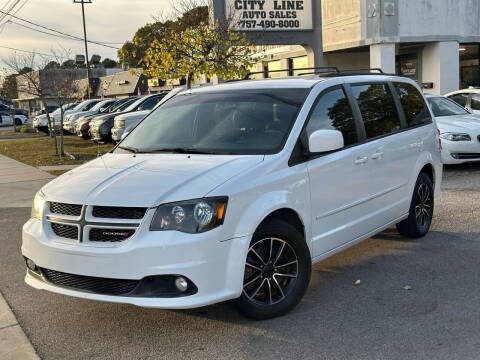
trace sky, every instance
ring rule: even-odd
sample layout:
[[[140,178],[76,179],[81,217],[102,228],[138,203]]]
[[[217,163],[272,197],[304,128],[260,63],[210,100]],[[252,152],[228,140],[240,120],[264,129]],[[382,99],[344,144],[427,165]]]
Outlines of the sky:
[[[168,15],[171,9],[169,0],[92,0],[92,4],[85,4],[87,31],[87,39],[107,43],[119,48],[127,40],[131,40],[136,30],[147,23],[153,21],[152,16],[161,14]],[[81,4],[73,4],[73,0],[20,0],[19,5],[25,3],[16,16],[63,32],[83,38],[83,32]],[[62,47],[70,51],[72,55],[85,53],[83,41],[73,41],[55,37],[33,31],[15,24],[7,23],[0,33],[0,46],[44,53],[50,53],[52,48],[58,50]],[[107,57],[117,60],[117,50],[89,43],[88,47],[89,57],[93,54],[101,55],[103,59]],[[0,59],[5,59],[12,55],[14,51],[0,47]],[[0,10],[5,10],[9,4],[14,4],[16,0],[0,0]],[[30,26],[18,20],[10,18],[11,20]]]

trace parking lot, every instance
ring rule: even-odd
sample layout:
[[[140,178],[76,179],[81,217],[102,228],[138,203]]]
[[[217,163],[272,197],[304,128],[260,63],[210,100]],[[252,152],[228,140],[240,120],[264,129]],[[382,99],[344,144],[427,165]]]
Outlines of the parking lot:
[[[201,359],[205,358],[258,359],[262,358],[283,359],[414,359],[478,359],[480,324],[480,268],[477,263],[480,256],[480,165],[465,165],[447,169],[442,194],[437,200],[435,221],[430,235],[417,241],[409,241],[398,236],[393,228],[359,245],[315,266],[307,295],[295,310],[283,317],[262,322],[251,321],[241,317],[229,303],[188,311],[169,311],[88,301],[33,290],[23,283],[24,263],[20,254],[21,226],[29,218],[30,208],[0,208],[0,227],[5,230],[0,234],[1,256],[0,289],[41,359]],[[354,286],[355,280],[361,280],[360,286]]]

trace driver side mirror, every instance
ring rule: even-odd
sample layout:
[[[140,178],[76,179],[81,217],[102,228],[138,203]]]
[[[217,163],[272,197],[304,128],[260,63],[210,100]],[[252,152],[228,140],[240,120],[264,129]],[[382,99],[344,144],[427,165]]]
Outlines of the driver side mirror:
[[[309,138],[308,148],[310,153],[319,153],[328,152],[340,149],[344,147],[344,140],[343,135],[340,131],[334,130],[317,130],[312,133]]]

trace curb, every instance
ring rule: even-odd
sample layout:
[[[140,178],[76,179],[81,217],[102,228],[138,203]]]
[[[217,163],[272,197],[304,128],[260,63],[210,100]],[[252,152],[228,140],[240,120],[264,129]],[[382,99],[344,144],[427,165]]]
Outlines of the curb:
[[[5,360],[38,360],[40,359],[23,331],[7,303],[0,292],[0,359]]]

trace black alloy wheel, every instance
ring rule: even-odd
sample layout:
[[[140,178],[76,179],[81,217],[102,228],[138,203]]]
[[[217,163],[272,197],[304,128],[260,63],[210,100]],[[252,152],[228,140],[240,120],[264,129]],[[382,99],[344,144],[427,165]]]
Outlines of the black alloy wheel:
[[[282,315],[294,308],[300,301],[304,295],[309,283],[311,271],[311,259],[309,250],[302,233],[290,224],[280,220],[274,219],[267,221],[255,232],[247,252],[241,296],[234,301],[238,309],[247,317],[260,320],[271,318]]]
[[[419,238],[425,236],[428,232],[432,223],[434,211],[434,188],[430,176],[423,172],[418,176],[410,206],[409,215],[406,219],[396,225],[398,232],[402,235],[411,238]]]
[[[243,289],[244,294],[252,301],[262,304],[270,305],[278,303],[287,297],[291,292],[295,285],[298,273],[298,260],[294,250],[288,243],[281,239],[277,238],[266,238],[255,242],[248,250]]]

